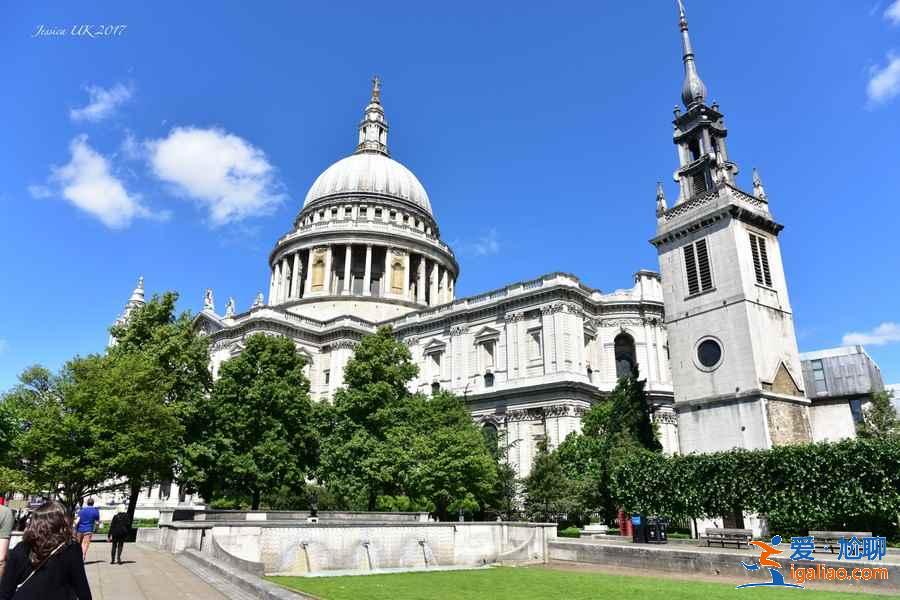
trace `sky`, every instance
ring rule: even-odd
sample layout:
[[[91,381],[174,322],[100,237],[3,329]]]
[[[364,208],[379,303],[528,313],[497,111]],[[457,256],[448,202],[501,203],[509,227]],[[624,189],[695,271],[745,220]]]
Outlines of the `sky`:
[[[312,182],[328,165],[352,152],[373,73],[381,75],[392,156],[414,171],[428,190],[444,239],[454,247],[462,267],[456,295],[475,294],[552,271],[569,271],[603,292],[631,286],[634,271],[659,268],[653,246],[656,181],[675,199],[672,111],[680,96],[682,65],[674,0],[488,3],[460,1],[451,3],[393,2],[90,2],[68,3],[5,2],[0,93],[0,224],[0,390],[9,387],[28,364],[58,368],[70,357],[104,350],[109,326],[121,312],[139,276],[145,276],[148,295],[172,289],[181,293],[180,308],[197,312],[207,287],[214,289],[220,308],[233,295],[241,312],[268,286],[267,252],[290,227]],[[900,0],[800,1],[686,0],[699,72],[727,120],[730,157],[740,165],[739,185],[749,190],[751,168],[759,168],[774,216],[785,225],[781,242],[801,352],[861,342],[880,365],[887,383],[900,383],[900,255],[897,251],[900,195]]]

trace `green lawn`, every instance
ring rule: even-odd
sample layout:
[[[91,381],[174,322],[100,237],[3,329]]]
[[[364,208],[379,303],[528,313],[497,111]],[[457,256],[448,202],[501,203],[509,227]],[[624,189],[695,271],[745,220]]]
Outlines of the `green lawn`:
[[[309,593],[325,600],[418,600],[422,599],[455,600],[487,599],[492,600],[529,600],[538,599],[593,600],[597,599],[626,600],[736,600],[743,598],[766,600],[799,600],[798,595],[810,590],[766,588],[735,590],[734,584],[700,582],[585,572],[555,570],[537,567],[523,568],[501,567],[483,570],[313,578],[291,577],[269,577],[276,583]],[[856,593],[829,592],[818,589],[813,592],[821,600],[859,600],[878,597]]]

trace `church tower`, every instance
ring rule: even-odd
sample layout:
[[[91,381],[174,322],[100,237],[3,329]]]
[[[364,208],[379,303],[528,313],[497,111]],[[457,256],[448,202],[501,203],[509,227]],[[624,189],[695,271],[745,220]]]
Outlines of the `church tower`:
[[[809,400],[805,397],[799,356],[778,238],[783,227],[774,218],[757,172],[753,171],[753,193],[746,193],[737,187],[738,167],[727,155],[725,117],[715,102],[707,106],[707,90],[698,73],[683,4],[678,1],[685,76],[680,94],[685,110],[675,107],[674,137],[679,163],[673,177],[679,185],[679,196],[673,206],[668,208],[661,185],[656,190],[657,235],[651,241],[658,251],[664,293],[665,311],[681,451],[685,453],[745,448],[754,449],[810,441]]]

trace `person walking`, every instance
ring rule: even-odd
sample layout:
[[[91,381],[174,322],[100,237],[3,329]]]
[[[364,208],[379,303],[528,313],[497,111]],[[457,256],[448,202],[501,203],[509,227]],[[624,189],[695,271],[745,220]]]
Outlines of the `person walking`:
[[[12,531],[15,524],[15,517],[12,510],[6,505],[4,497],[0,496],[0,575],[1,577],[6,563]]]
[[[94,498],[88,498],[86,506],[79,510],[77,515],[76,536],[82,548],[83,558],[86,562],[89,547],[96,527],[100,520],[100,515],[99,510],[94,507]]]
[[[52,501],[42,505],[32,513],[32,517],[20,543],[9,554],[9,560],[0,582],[0,600],[93,600],[86,575],[79,545],[75,540],[66,509],[60,503]]]
[[[110,564],[122,564],[122,553],[125,542],[131,531],[131,523],[125,510],[125,506],[121,506],[119,510],[112,520],[110,524],[108,536],[111,543],[111,557]]]

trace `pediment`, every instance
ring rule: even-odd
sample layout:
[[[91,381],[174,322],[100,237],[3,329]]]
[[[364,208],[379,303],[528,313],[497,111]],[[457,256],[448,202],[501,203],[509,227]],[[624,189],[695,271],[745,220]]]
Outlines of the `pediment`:
[[[446,343],[436,338],[432,338],[428,343],[423,346],[423,350],[425,354],[436,352],[441,352],[445,351],[446,347]]]
[[[489,326],[485,326],[477,332],[474,336],[475,341],[479,342],[487,340],[499,338],[500,334],[499,330]]]
[[[224,326],[220,320],[214,315],[205,311],[197,315],[194,320],[194,328],[200,335],[208,335],[224,329]]]

